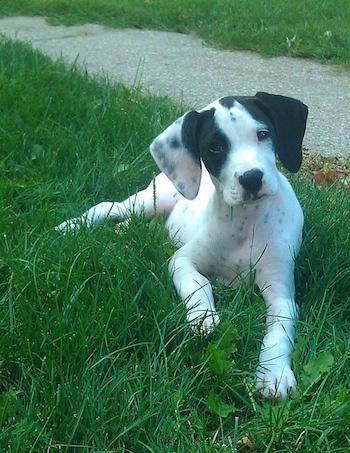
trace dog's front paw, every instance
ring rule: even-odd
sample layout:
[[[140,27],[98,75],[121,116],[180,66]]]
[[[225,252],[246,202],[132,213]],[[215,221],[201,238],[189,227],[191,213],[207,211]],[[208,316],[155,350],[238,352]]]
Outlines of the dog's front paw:
[[[65,221],[55,227],[55,230],[64,233],[68,233],[76,229],[79,229],[82,223],[82,222],[80,218],[72,218],[72,219]]]
[[[220,323],[220,319],[216,311],[197,309],[199,308],[195,308],[187,311],[187,320],[190,324],[194,332],[198,332],[202,334],[208,334],[212,331],[214,327]]]
[[[257,369],[256,380],[256,388],[259,394],[267,398],[271,397],[279,401],[286,397],[289,394],[296,390],[296,380],[293,372],[288,363],[283,360],[278,359],[265,363],[260,363]]]

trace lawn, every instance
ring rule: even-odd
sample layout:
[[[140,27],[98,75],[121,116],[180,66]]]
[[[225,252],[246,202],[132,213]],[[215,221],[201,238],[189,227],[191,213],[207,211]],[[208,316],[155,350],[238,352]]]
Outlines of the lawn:
[[[156,0],[13,0],[0,3],[0,16],[17,14],[46,16],[51,23],[62,23],[69,25],[88,22],[99,23],[114,27],[130,27],[169,30],[185,33],[193,33],[200,37],[207,43],[216,45],[226,49],[253,50],[265,55],[286,55],[313,58],[325,62],[329,62],[350,66],[350,2],[346,0],[306,0],[302,1],[296,0],[245,0],[240,2],[236,0]]]
[[[193,335],[185,320],[185,311],[175,292],[167,270],[167,259],[174,250],[164,231],[162,218],[148,223],[142,218],[133,217],[128,227],[117,231],[108,221],[101,227],[64,236],[54,230],[55,225],[104,199],[119,200],[145,186],[157,169],[148,152],[149,142],[182,112],[169,99],[142,95],[138,88],[129,89],[51,60],[23,44],[2,40],[0,47],[0,173],[0,327],[0,450],[5,452],[228,452],[342,452],[350,450],[350,294],[350,208],[349,189],[314,184],[309,178],[294,176],[291,181],[304,209],[306,219],[303,246],[297,261],[297,297],[300,307],[300,318],[293,363],[299,385],[298,392],[280,404],[256,399],[252,387],[260,344],[264,331],[264,303],[251,289],[242,284],[237,290],[224,288],[214,281],[217,304],[223,323],[207,337]],[[84,2],[36,2],[8,2],[7,7],[29,13],[23,8],[31,3],[32,8],[57,8],[62,4],[61,17],[79,20],[71,11],[76,6],[83,10]],[[157,2],[135,3],[141,10]]]

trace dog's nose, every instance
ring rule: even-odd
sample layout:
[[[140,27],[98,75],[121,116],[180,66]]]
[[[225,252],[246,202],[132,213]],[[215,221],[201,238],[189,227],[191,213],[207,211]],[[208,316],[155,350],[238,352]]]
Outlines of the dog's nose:
[[[244,189],[248,192],[256,195],[259,191],[261,189],[262,185],[263,172],[261,170],[257,169],[252,169],[245,172],[238,178],[239,182]]]

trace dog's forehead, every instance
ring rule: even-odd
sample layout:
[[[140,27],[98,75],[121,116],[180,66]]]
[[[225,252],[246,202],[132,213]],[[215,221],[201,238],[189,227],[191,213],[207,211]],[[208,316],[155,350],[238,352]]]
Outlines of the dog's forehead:
[[[215,112],[214,116],[217,124],[224,129],[232,129],[232,127],[243,127],[248,130],[254,130],[260,126],[268,126],[269,122],[268,119],[264,113],[254,102],[251,97],[236,97],[230,96],[217,99],[204,108],[203,111],[215,108]]]
[[[248,113],[254,120],[258,122],[266,125],[271,127],[271,120],[261,102],[256,96],[229,96],[218,99],[218,103],[224,108],[229,110],[238,108]]]

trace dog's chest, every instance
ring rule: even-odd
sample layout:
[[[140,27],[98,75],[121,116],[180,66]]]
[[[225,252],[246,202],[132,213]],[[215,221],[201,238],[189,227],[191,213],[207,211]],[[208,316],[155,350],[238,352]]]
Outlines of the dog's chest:
[[[257,240],[257,228],[255,224],[250,221],[249,217],[244,215],[234,219],[230,219],[220,224],[220,229],[208,231],[208,240],[204,240],[200,247],[203,247],[204,251],[201,262],[204,272],[219,279],[228,285],[234,284],[235,280],[239,277],[246,278],[259,261],[259,257],[263,254],[266,241],[261,235]],[[203,237],[205,238],[205,231]]]
[[[169,217],[167,223],[169,235],[181,248],[184,244],[193,256],[199,271],[204,274],[216,277],[226,284],[232,284],[240,276],[246,277],[262,255],[266,246],[266,240],[261,236],[264,232],[261,223],[259,212],[262,208],[259,203],[249,206],[243,206],[220,213],[210,209],[203,210],[200,203],[183,201],[179,203]]]

